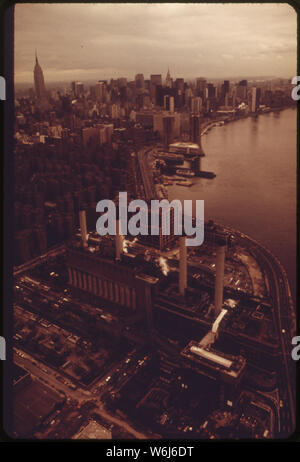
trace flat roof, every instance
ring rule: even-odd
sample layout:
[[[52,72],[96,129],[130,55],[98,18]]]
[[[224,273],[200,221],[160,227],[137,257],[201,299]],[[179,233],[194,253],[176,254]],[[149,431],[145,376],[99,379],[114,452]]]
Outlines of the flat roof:
[[[169,147],[180,147],[187,148],[187,147],[191,148],[200,149],[199,145],[195,143],[187,142],[176,142],[171,144],[170,143]]]
[[[191,352],[199,356],[209,360],[213,362],[223,366],[227,369],[231,367],[233,363],[232,361],[218,355],[209,351],[205,350],[202,348],[195,346],[191,346],[190,349]]]

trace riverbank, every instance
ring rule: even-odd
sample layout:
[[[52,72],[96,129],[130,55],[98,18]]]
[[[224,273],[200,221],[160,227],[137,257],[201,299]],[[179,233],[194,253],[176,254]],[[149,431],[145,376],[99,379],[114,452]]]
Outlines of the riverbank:
[[[219,125],[221,123],[223,124],[222,125],[241,120],[249,118],[255,118],[261,115],[263,115],[275,112],[279,112],[283,111],[287,109],[292,109],[297,108],[296,104],[295,106],[288,106],[277,108],[265,108],[267,109],[260,112],[254,113],[250,112],[248,113],[225,117],[221,116],[210,121],[204,122],[204,123],[201,128],[200,135],[201,137],[205,134],[212,128]]]

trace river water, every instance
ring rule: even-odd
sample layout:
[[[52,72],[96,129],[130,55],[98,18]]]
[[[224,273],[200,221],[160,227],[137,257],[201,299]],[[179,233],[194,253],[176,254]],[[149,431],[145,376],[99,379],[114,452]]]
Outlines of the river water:
[[[189,188],[175,185],[168,187],[169,199],[200,199],[204,199],[205,220],[212,219],[222,224],[226,224],[246,233],[266,246],[278,257],[287,272],[294,299],[296,290],[296,180],[297,110],[288,108],[280,112],[269,113],[232,122],[220,127],[215,127],[208,133],[202,136],[202,146],[206,155],[202,160],[202,169],[215,172],[217,176],[213,179],[196,178],[193,186]]]

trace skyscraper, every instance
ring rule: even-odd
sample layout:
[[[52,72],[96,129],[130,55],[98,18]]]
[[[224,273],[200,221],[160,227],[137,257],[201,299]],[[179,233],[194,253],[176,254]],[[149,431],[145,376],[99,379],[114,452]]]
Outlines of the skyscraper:
[[[201,120],[200,116],[197,114],[191,114],[190,119],[190,139],[193,143],[200,144],[200,140]]]
[[[139,89],[144,89],[145,84],[144,83],[144,75],[140,73],[135,76],[136,88]]]
[[[252,87],[251,90],[251,94],[250,101],[251,103],[250,108],[252,113],[256,113],[260,103],[261,90],[260,88]]]
[[[201,113],[202,110],[203,100],[201,97],[193,97],[191,100],[191,112],[193,113],[197,113],[197,114]]]
[[[36,55],[36,60],[34,70],[34,79],[36,98],[37,98],[39,102],[45,102],[46,100],[46,90],[44,80],[43,72],[41,67],[38,61],[37,54]]]
[[[169,144],[171,144],[174,140],[174,128],[175,120],[174,115],[172,116],[164,116],[163,119],[163,142],[165,147],[168,148]]]
[[[169,68],[167,73],[166,80],[166,87],[167,87],[171,88],[172,86],[172,80],[171,78]]]
[[[84,95],[84,84],[81,82],[75,82],[75,96],[78,97],[82,95]]]
[[[150,77],[150,92],[152,100],[155,101],[156,97],[156,87],[158,86],[162,86],[162,78],[161,74],[152,74]]]
[[[172,113],[174,113],[174,96],[166,95],[164,95],[164,108]]]
[[[204,100],[206,96],[206,92],[207,82],[205,78],[201,77],[196,79],[196,96],[199,96]]]
[[[244,101],[248,100],[247,99],[247,80],[242,80],[238,83],[237,90],[237,97]]]
[[[209,99],[217,97],[216,96],[216,88],[212,83],[208,83],[207,87],[208,91],[208,97]]]
[[[105,90],[105,86],[104,82],[100,82],[100,81],[96,83],[95,88],[95,96],[97,100],[97,101],[104,102]]]

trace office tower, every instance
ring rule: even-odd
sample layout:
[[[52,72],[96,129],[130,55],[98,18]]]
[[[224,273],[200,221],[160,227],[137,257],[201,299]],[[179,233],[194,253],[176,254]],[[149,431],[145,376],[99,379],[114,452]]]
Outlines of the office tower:
[[[74,81],[72,81],[71,84],[71,88],[73,96],[75,96],[75,86],[76,82]]]
[[[117,85],[119,88],[124,87],[128,86],[127,85],[127,78],[123,77],[119,78],[117,80]]]
[[[174,113],[174,107],[175,103],[174,101],[174,97],[169,95],[164,95],[164,108],[172,113]]]
[[[224,91],[225,95],[227,93],[229,93],[230,88],[230,84],[229,80],[224,80],[224,82],[222,86],[223,86]]]
[[[166,87],[171,88],[172,86],[172,80],[171,78],[169,68],[167,73],[166,80]]]
[[[84,86],[82,82],[75,82],[75,96],[80,96],[84,94]]]
[[[200,144],[200,135],[201,123],[201,119],[199,115],[193,114],[192,114],[190,118],[190,139],[193,143]]]
[[[254,113],[256,112],[257,106],[257,96],[256,98],[257,88],[255,87],[254,86],[251,90],[251,112]]]
[[[247,99],[247,80],[243,80],[239,82],[237,88],[237,97],[244,101],[248,100]]]
[[[203,101],[201,97],[195,97],[191,99],[191,112],[193,113],[197,113],[197,114],[201,113],[202,109],[202,101]]]
[[[157,85],[156,88],[156,97],[155,99],[156,105],[160,106],[164,106],[164,98],[166,95],[174,97],[174,105],[175,105],[178,98],[178,90],[175,88],[163,87],[159,85]]]
[[[102,102],[104,101],[105,88],[105,84],[102,82],[97,82],[96,86],[95,87],[95,97],[97,101]]]
[[[261,88],[256,88],[256,109],[258,109],[258,108],[261,103]]]
[[[38,61],[37,54],[36,55],[36,60],[34,70],[34,77],[35,91],[36,97],[40,102],[44,100],[46,100],[46,95],[47,97],[46,90],[44,80],[43,72],[41,67]]]
[[[193,95],[192,90],[191,88],[186,88],[184,92],[184,95],[185,105],[188,106],[190,105],[190,102]]]
[[[174,116],[164,116],[163,119],[163,142],[166,148],[167,147],[174,141],[174,126],[175,120]]]
[[[162,86],[162,78],[161,74],[152,74],[150,77],[150,92],[152,100],[154,100],[155,102],[156,96],[156,87],[158,86]]]
[[[216,96],[216,88],[212,83],[208,83],[207,87],[208,93],[208,97],[209,99],[217,97]]]
[[[144,79],[144,75],[142,74],[138,74],[135,76],[136,88],[139,89],[144,89],[145,84]]]
[[[183,94],[185,89],[184,86],[184,79],[182,78],[177,78],[175,81],[175,85],[174,83],[175,89],[176,87],[178,91],[179,89]]]
[[[224,80],[224,82],[221,87],[221,93],[220,97],[221,103],[222,105],[226,105],[227,99],[228,101],[228,96],[230,88],[230,84],[228,80]]]
[[[156,85],[162,85],[162,78],[161,74],[152,74],[150,77],[150,83]]]
[[[121,114],[121,109],[119,104],[112,104],[110,108],[111,117],[112,119],[116,119],[120,118]]]
[[[201,99],[205,99],[206,95],[206,88],[207,82],[205,78],[201,77],[196,79],[196,96],[199,96],[203,98]]]

